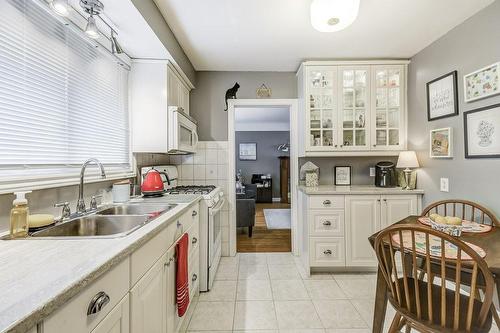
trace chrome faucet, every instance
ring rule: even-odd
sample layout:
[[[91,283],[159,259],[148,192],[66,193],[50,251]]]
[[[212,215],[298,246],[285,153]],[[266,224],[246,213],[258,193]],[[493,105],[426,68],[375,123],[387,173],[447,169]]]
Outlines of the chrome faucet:
[[[85,202],[83,197],[84,177],[85,172],[87,165],[93,163],[97,164],[100,168],[101,172],[101,176],[102,178],[106,178],[104,167],[100,161],[95,158],[91,158],[89,159],[83,163],[81,170],[80,177],[79,194],[77,202],[77,213],[83,213],[86,211],[86,207]]]

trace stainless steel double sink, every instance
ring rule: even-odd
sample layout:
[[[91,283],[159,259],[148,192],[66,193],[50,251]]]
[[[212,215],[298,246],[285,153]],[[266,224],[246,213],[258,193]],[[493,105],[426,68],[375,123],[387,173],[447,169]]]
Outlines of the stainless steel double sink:
[[[168,212],[176,206],[176,204],[144,203],[128,203],[130,204],[116,205],[104,207],[94,213],[75,218],[68,221],[60,223],[42,230],[32,233],[31,237],[38,238],[42,237],[46,238],[59,237],[80,237],[103,238],[116,238],[125,236],[140,228],[164,213]]]

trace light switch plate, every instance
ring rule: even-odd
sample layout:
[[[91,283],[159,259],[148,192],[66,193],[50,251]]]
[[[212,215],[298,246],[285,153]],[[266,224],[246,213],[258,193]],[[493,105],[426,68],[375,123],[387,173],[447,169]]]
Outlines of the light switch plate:
[[[440,191],[445,192],[449,192],[449,179],[447,178],[441,178],[440,181]]]
[[[375,177],[375,167],[371,167],[369,168],[370,176],[371,177]]]

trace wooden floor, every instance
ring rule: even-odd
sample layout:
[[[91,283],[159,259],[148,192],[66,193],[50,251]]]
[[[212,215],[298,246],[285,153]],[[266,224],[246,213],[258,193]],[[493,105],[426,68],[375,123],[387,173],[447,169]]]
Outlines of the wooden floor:
[[[281,209],[290,208],[291,204],[271,203],[256,203],[256,211],[255,224],[252,237],[248,237],[248,228],[239,228],[237,232],[237,252],[291,252],[291,229],[267,229],[263,209]]]

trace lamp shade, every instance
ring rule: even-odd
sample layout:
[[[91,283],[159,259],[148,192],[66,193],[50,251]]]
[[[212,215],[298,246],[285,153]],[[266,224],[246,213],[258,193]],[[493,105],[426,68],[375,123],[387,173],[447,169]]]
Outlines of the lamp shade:
[[[396,168],[418,168],[419,164],[415,151],[402,151],[404,152],[400,152]]]

